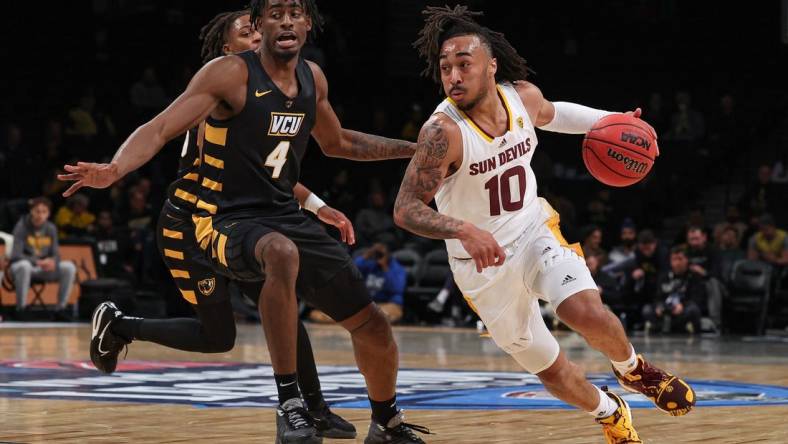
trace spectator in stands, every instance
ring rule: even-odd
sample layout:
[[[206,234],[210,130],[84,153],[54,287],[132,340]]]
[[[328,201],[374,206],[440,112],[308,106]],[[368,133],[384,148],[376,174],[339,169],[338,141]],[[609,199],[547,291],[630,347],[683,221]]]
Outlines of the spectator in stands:
[[[130,242],[128,231],[122,227],[114,227],[111,211],[104,210],[99,213],[96,229],[94,234],[96,241],[96,248],[98,255],[98,271],[100,276],[105,277],[133,281],[134,271],[131,264],[130,249]]]
[[[772,175],[770,165],[763,164],[758,168],[756,181],[748,186],[746,191],[739,200],[739,207],[748,215],[760,215],[766,213],[774,214],[774,212],[781,201],[782,197],[779,188],[771,181]]]
[[[55,223],[59,230],[59,235],[60,239],[71,238],[78,238],[88,236],[94,229],[95,215],[88,210],[89,204],[89,198],[84,194],[78,193],[69,197],[66,201],[65,205],[58,210],[55,217]]]
[[[665,107],[662,95],[658,92],[652,92],[649,97],[648,105],[646,107],[644,111],[644,116],[648,116],[648,121],[657,132],[658,135],[665,134],[669,127],[669,116]]]
[[[0,280],[1,282],[9,263],[6,246],[7,247],[5,239],[2,237],[0,237]]]
[[[410,114],[408,119],[403,126],[400,132],[400,138],[405,140],[416,141],[419,133],[419,131],[424,122],[423,111],[421,105],[417,103],[412,103],[410,109]]]
[[[393,248],[398,245],[397,231],[395,227],[391,212],[388,208],[385,195],[381,189],[373,186],[369,196],[369,207],[360,210],[356,216],[354,223],[356,235],[356,242],[358,247],[362,247],[369,246],[377,242],[386,243],[389,247]]]
[[[24,142],[22,129],[18,125],[11,123],[6,126],[4,143],[0,147],[0,187],[3,197],[10,198],[26,198],[32,195],[38,195],[41,191],[40,176],[41,158],[39,150],[32,149]]]
[[[748,151],[747,140],[747,125],[736,110],[734,97],[727,92],[719,98],[719,107],[713,112],[709,122],[709,131],[708,138],[709,146],[713,148],[710,152],[715,165],[721,166],[713,169],[713,177],[717,179],[729,179],[737,173],[740,155]],[[739,176],[738,180],[744,179]]]
[[[357,196],[355,188],[350,181],[349,172],[345,169],[341,169],[333,178],[331,184],[327,190],[323,194],[323,199],[332,202],[335,208],[347,214],[356,214],[357,210]]]
[[[729,205],[726,210],[725,221],[720,222],[715,225],[713,230],[713,237],[715,245],[720,245],[722,234],[725,229],[732,228],[736,231],[737,239],[741,240],[747,228],[747,224],[742,221],[739,209],[736,205]]]
[[[96,110],[96,99],[92,90],[89,88],[80,98],[78,104],[68,111],[68,123],[66,129],[66,134],[72,137],[72,147],[79,148],[78,152],[70,153],[74,155],[84,154],[101,142],[105,142],[115,134],[115,128],[114,124],[108,115]],[[89,155],[95,155],[91,151]]]
[[[676,246],[671,250],[670,259],[670,271],[661,275],[658,282],[658,289],[653,303],[643,306],[643,316],[646,321],[645,331],[648,332],[657,325],[658,320],[669,319],[668,323],[663,323],[662,333],[685,331],[691,334],[700,331],[701,307],[705,306],[706,293],[704,284],[697,275],[689,271],[689,261],[685,246]]]
[[[620,279],[623,284],[625,299],[631,304],[643,305],[652,302],[657,290],[657,282],[660,274],[667,269],[667,254],[658,243],[654,233],[647,229],[641,231],[638,235],[637,247],[634,258],[617,264],[608,265],[603,267],[603,271]]]
[[[21,316],[25,306],[27,294],[30,287],[32,278],[42,278],[47,281],[58,281],[59,287],[56,317],[61,320],[69,320],[70,316],[66,312],[67,301],[72,289],[76,273],[76,267],[71,261],[60,261],[57,230],[54,224],[48,221],[51,209],[51,202],[45,196],[30,200],[30,215],[23,216],[16,225],[13,232],[14,240],[10,270],[16,291],[17,301],[16,308],[17,314]]]
[[[364,278],[367,289],[371,297],[391,323],[396,323],[402,318],[403,314],[404,295],[407,279],[406,269],[394,258],[390,254],[388,247],[383,243],[375,243],[354,261]],[[328,316],[317,310],[312,310],[309,316],[311,320],[318,322],[333,322]]]
[[[692,108],[691,97],[687,91],[680,91],[675,95],[676,111],[672,114],[670,128],[665,135],[665,140],[681,142],[697,142],[701,140],[705,133],[705,120],[702,114],[698,111]]]
[[[750,238],[748,248],[748,258],[751,260],[759,260],[768,263],[777,268],[783,267],[788,265],[788,235],[785,230],[777,229],[774,218],[770,214],[765,214],[759,220],[760,226],[759,231]]]
[[[130,102],[137,110],[141,117],[151,115],[164,107],[168,104],[168,99],[164,89],[160,83],[153,67],[149,66],[144,69],[140,79],[132,85],[129,92]]]
[[[616,264],[635,257],[635,248],[637,232],[635,225],[631,218],[626,218],[622,224],[620,232],[620,243],[612,249],[608,257],[609,264]]]
[[[585,255],[586,264],[599,290],[601,298],[605,304],[612,308],[622,302],[622,294],[619,283],[608,273],[601,270],[601,265],[602,257],[597,255]]]
[[[733,225],[729,225],[722,230],[718,244],[720,259],[720,273],[723,283],[729,283],[733,266],[736,262],[746,258],[746,254],[740,247],[741,242],[739,238],[739,232]]]
[[[601,247],[602,241],[602,231],[599,226],[593,225],[589,225],[583,231],[583,236],[582,249],[585,256],[597,256],[604,266],[607,260],[607,252]]]
[[[442,287],[434,299],[428,303],[427,308],[431,311],[437,314],[442,314],[446,312],[447,302],[449,309],[448,316],[442,320],[442,325],[453,327],[463,326],[468,327],[475,326],[479,319],[475,312],[468,305],[454,279],[453,274],[450,270]]]
[[[705,307],[711,320],[717,328],[721,326],[722,318],[722,302],[725,291],[722,281],[719,253],[716,248],[708,243],[708,236],[702,228],[697,226],[693,226],[688,229],[686,234],[687,242],[687,253],[690,273],[694,275],[705,285],[707,306]]]

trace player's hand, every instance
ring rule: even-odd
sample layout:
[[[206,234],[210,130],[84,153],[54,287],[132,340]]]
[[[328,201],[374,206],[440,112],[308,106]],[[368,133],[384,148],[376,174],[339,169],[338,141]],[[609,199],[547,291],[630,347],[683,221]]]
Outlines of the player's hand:
[[[624,114],[628,115],[632,115],[631,116],[640,120],[648,127],[652,134],[656,142],[658,138],[657,133],[653,126],[652,126],[646,121],[641,119],[642,112],[641,108],[637,107],[634,111],[629,111]],[[658,144],[655,144],[655,155],[657,158],[660,154]]]
[[[469,223],[465,223],[463,233],[459,239],[466,251],[470,254],[476,265],[477,272],[481,273],[483,269],[492,266],[500,266],[505,262],[506,255],[503,249],[497,242],[491,233],[480,229]]]
[[[83,187],[100,188],[107,188],[120,178],[116,164],[78,162],[76,165],[65,165],[64,168],[67,173],[63,174],[58,174],[58,179],[62,181],[75,181],[63,194],[64,198],[70,196]]]
[[[42,259],[37,261],[36,265],[42,269],[43,271],[48,272],[54,271],[56,267],[55,265],[54,259],[50,258],[45,258],[47,259]]]
[[[636,280],[642,279],[645,275],[644,269],[638,268],[632,271],[632,277],[635,281]]]
[[[354,229],[352,224],[348,218],[340,211],[327,205],[320,208],[317,212],[317,216],[322,222],[335,227],[340,231],[341,240],[349,245],[353,245],[355,241]]]

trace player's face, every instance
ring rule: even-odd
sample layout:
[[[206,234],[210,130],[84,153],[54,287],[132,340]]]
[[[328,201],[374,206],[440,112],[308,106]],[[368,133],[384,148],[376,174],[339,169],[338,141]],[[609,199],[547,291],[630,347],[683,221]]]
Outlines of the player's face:
[[[673,253],[670,258],[671,267],[674,273],[684,273],[688,268],[688,259],[686,255],[682,253]]]
[[[223,47],[224,54],[234,54],[249,50],[257,50],[261,44],[262,38],[261,34],[256,30],[252,26],[249,15],[243,15],[235,20],[232,24],[228,32],[226,41]]]
[[[267,50],[276,57],[287,60],[296,57],[307,39],[307,33],[312,29],[312,22],[306,14],[300,0],[270,0],[259,20],[257,28],[263,33],[263,41]]]
[[[439,64],[444,92],[462,110],[466,111],[471,109],[495,87],[496,60],[491,56],[477,35],[464,35],[448,39],[443,43],[439,57]]]

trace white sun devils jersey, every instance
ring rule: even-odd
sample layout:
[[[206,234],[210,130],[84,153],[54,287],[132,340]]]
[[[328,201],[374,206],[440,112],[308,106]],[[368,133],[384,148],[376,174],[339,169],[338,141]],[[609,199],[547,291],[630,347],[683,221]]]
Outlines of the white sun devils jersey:
[[[443,214],[472,223],[479,228],[491,232],[500,246],[504,246],[514,241],[531,225],[542,222],[543,213],[537,197],[537,184],[530,162],[537,144],[537,139],[533,125],[517,92],[511,84],[498,84],[496,90],[508,114],[508,130],[503,136],[491,137],[475,124],[471,118],[456,107],[449,97],[436,107],[435,113],[443,113],[451,118],[458,124],[462,134],[463,152],[462,163],[459,169],[443,181],[435,196],[438,211]],[[448,255],[457,258],[470,258],[458,239],[446,239]]]

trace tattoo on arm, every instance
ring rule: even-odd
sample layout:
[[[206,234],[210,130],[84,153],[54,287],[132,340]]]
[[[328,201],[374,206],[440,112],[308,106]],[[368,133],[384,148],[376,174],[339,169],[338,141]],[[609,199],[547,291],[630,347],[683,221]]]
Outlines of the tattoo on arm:
[[[400,158],[410,158],[415,152],[416,144],[407,141],[382,137],[350,130],[343,130],[344,141],[343,145],[344,151],[342,157],[357,160],[382,160]]]
[[[448,138],[439,123],[428,123],[421,132],[417,145],[417,150],[406,171],[395,205],[395,212],[400,216],[400,220],[403,227],[417,234],[427,237],[439,239],[456,238],[463,222],[454,218],[440,214],[428,205],[435,193],[443,178],[443,173],[441,166],[448,152]]]

